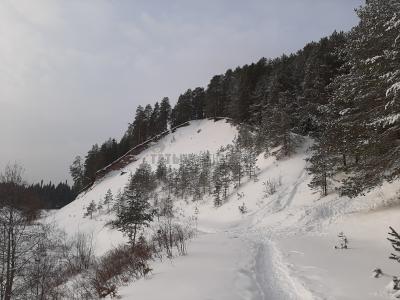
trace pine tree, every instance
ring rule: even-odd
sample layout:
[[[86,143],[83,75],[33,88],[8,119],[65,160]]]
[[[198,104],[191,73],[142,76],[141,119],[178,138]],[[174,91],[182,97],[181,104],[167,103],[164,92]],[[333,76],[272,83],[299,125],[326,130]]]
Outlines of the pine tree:
[[[112,222],[112,226],[117,229],[121,231],[128,236],[130,244],[134,247],[135,246],[138,233],[143,227],[148,227],[150,223],[153,219],[153,213],[149,202],[149,198],[143,190],[143,189],[137,187],[130,184],[125,191],[123,196],[124,202],[121,210],[117,214],[117,219]]]
[[[213,189],[214,205],[216,207],[218,207],[222,205],[221,195],[222,183],[220,179],[216,177],[215,179],[214,177],[214,191]]]
[[[140,105],[139,105],[136,110],[135,120],[134,121],[130,126],[128,130],[128,135],[130,142],[130,147],[132,147],[138,145],[142,143],[146,140],[147,136],[147,129],[148,125],[147,122],[145,109]]]
[[[96,173],[100,168],[101,159],[100,156],[99,148],[97,144],[95,144],[85,157],[84,168],[83,184],[85,185],[90,183],[94,181],[96,177]]]
[[[264,137],[267,153],[270,148],[281,146],[281,152],[282,156],[289,156],[293,153],[295,146],[292,134],[293,125],[294,121],[293,122],[295,108],[293,108],[293,95],[291,95],[289,91],[278,92],[278,103],[272,105],[269,109],[264,112],[262,122],[263,123],[261,128],[264,130],[265,138]]]
[[[192,115],[191,119],[193,120],[202,119],[205,117],[204,108],[205,110],[205,93],[204,88],[198,87],[193,90],[192,95]]]
[[[248,127],[243,125],[239,127],[239,131],[237,139],[234,142],[234,147],[236,148],[237,156],[234,162],[235,168],[234,175],[244,174],[248,175],[250,179],[255,177],[257,157],[258,152],[257,149],[257,144],[256,135],[250,131]]]
[[[156,172],[156,177],[159,181],[164,182],[167,180],[167,169],[166,160],[162,155],[159,160],[158,160]]]
[[[107,207],[107,211],[110,211],[110,206],[113,201],[113,195],[111,189],[108,189],[104,199],[104,205],[108,206]]]
[[[224,77],[222,75],[218,75],[213,77],[208,85],[206,92],[205,105],[205,113],[207,117],[212,117],[214,118],[224,116],[225,104],[225,96],[223,92],[223,81]]]
[[[74,186],[73,187],[76,192],[78,192],[83,188],[84,176],[84,168],[81,157],[80,156],[76,156],[71,166],[70,165],[70,170],[71,178],[72,176],[74,182]]]
[[[150,116],[149,120],[148,129],[149,133],[149,137],[153,137],[162,132],[158,123],[158,122],[160,118],[160,106],[158,102],[156,102]]]
[[[308,172],[312,175],[312,179],[309,185],[312,188],[316,188],[321,190],[321,193],[324,197],[328,195],[328,182],[329,178],[333,176],[335,162],[330,145],[325,138],[321,138],[319,141],[314,144],[311,148],[312,153],[311,157],[307,159],[309,165],[307,168]]]
[[[166,97],[162,99],[160,106],[160,110],[159,117],[157,122],[159,127],[159,132],[163,132],[167,130],[168,128],[168,124],[170,120],[171,112],[171,106],[169,102],[169,99],[170,98]]]
[[[130,185],[133,185],[135,188],[140,189],[146,194],[148,194],[156,188],[155,176],[151,169],[151,166],[144,160],[139,166],[136,170],[135,173],[130,181]]]
[[[236,185],[238,188],[241,184],[241,181],[245,173],[245,166],[244,151],[239,143],[237,138],[235,138],[233,142],[233,145],[229,145],[228,148],[228,155],[230,170],[231,170],[233,179],[236,181]]]
[[[95,200],[92,200],[86,209],[85,215],[83,216],[90,216],[90,220],[91,219],[93,218],[93,214],[97,211],[97,207],[95,202],[93,201]]]
[[[191,89],[188,89],[185,93],[179,96],[177,103],[173,109],[171,115],[171,123],[172,127],[178,126],[179,125],[185,122],[192,120],[193,114],[193,93]]]
[[[201,153],[200,162],[200,171],[198,179],[198,184],[202,194],[206,194],[206,192],[211,192],[211,171],[212,165],[210,153],[208,151],[206,152]]]
[[[229,189],[232,183],[232,177],[228,159],[228,155],[225,153],[225,149],[223,148],[222,147],[219,151],[218,156],[218,161],[215,167],[213,177],[214,185],[215,183],[217,193],[219,199],[219,194],[222,193],[222,197],[224,201],[225,200],[227,199]]]
[[[399,164],[398,157],[400,153],[399,140],[400,125],[398,116],[399,104],[396,88],[399,77],[398,71],[399,65],[398,24],[395,20],[400,13],[400,5],[398,1],[386,0],[369,0],[364,6],[356,11],[361,21],[350,33],[344,51],[346,62],[342,75],[336,78],[332,85],[334,92],[331,100],[332,106],[338,111],[334,117],[337,121],[338,132],[344,133],[336,143],[342,145],[347,155],[355,157],[355,163],[347,166],[352,173],[343,183],[343,192],[349,195],[354,196],[379,184],[385,179],[391,180],[399,175]]]

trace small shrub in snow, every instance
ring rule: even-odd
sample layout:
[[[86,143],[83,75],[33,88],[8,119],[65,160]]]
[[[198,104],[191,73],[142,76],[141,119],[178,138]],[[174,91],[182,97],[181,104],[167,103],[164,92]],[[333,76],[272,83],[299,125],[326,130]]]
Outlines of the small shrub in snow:
[[[240,213],[242,214],[246,214],[248,211],[246,205],[245,207],[245,203],[242,204],[242,205],[238,207]]]
[[[398,254],[400,251],[400,235],[396,232],[394,228],[390,227],[390,232],[388,233],[389,237],[387,239],[390,243],[391,241],[392,246],[396,253],[392,253],[389,257],[389,259],[394,260],[398,262],[400,262],[400,255]],[[400,281],[399,277],[396,276],[392,276],[392,280],[386,288],[393,298],[400,298]],[[375,278],[379,278],[383,276],[387,277],[391,275],[384,274],[381,269],[377,268],[373,272]]]
[[[92,265],[94,261],[94,253],[93,236],[81,233],[77,233],[71,240],[67,242],[64,248],[66,264],[67,266],[67,273],[73,274],[77,274],[85,270],[89,269]]]
[[[340,232],[338,235],[339,240],[338,245],[335,245],[335,249],[348,249],[348,239],[343,232]]]
[[[246,195],[243,193],[239,193],[238,191],[237,196],[237,200],[239,201]]]
[[[134,247],[128,245],[120,246],[110,251],[96,262],[93,274],[91,276],[90,282],[93,288],[101,299],[109,295],[112,298],[117,296],[117,287],[130,281],[141,278],[153,270],[149,267],[148,262],[152,257],[152,249],[142,235]]]
[[[390,294],[392,299],[399,299],[400,297],[400,280],[397,276],[393,276],[392,280],[386,287],[386,291]]]
[[[263,182],[264,188],[264,192],[266,196],[266,197],[271,196],[277,192],[278,186],[279,188],[282,184],[282,178],[280,177],[277,179],[270,179],[265,182]]]
[[[174,247],[179,255],[187,255],[187,241],[194,236],[194,229],[190,226],[181,226],[183,225],[173,223],[171,219],[167,219],[160,223],[155,235],[153,237],[153,242],[155,246],[157,252],[162,252],[166,253],[168,258],[173,258]]]
[[[400,251],[400,235],[391,227],[389,227],[390,229],[388,241],[390,241],[394,250],[399,253]],[[396,253],[391,253],[390,257],[389,258],[398,262],[400,262],[400,255]]]
[[[373,277],[375,278],[379,278],[383,276],[383,271],[379,268],[377,268],[373,270]]]

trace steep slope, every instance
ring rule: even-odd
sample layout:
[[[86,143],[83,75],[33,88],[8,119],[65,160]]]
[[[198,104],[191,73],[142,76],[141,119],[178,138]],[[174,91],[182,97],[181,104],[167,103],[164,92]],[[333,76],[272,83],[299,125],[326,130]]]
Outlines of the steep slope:
[[[95,246],[96,254],[100,255],[115,246],[126,241],[120,232],[111,229],[104,225],[113,218],[113,215],[102,215],[91,218],[83,216],[87,207],[92,200],[97,204],[103,199],[108,189],[110,189],[114,195],[123,190],[129,179],[130,174],[134,172],[141,162],[145,159],[155,169],[159,155],[163,155],[167,159],[169,159],[169,164],[176,167],[177,161],[181,155],[185,155],[193,153],[197,154],[203,151],[209,151],[213,155],[220,147],[231,143],[237,132],[236,128],[224,120],[220,120],[216,122],[209,120],[201,120],[197,121],[191,121],[189,126],[183,127],[168,135],[138,155],[136,161],[128,165],[121,170],[111,172],[99,181],[94,184],[89,190],[78,196],[76,200],[60,210],[53,216],[50,217],[50,221],[66,231],[69,235],[73,235],[79,232],[93,235]]]
[[[141,298],[149,300],[164,299],[278,299],[388,299],[389,295],[384,289],[391,279],[388,275],[380,279],[372,278],[372,270],[379,266],[388,274],[398,274],[399,266],[387,259],[392,247],[385,239],[389,225],[400,228],[398,189],[399,181],[376,189],[365,196],[352,199],[337,196],[334,192],[324,198],[309,188],[310,178],[305,169],[308,151],[311,141],[306,139],[295,155],[282,161],[272,157],[265,158],[261,155],[258,159],[259,172],[256,181],[247,181],[240,189],[233,191],[227,202],[221,208],[215,209],[210,198],[198,203],[176,203],[189,216],[197,206],[199,210],[198,223],[199,235],[190,247],[188,256],[179,258],[171,263],[157,263],[152,277],[135,283],[121,290],[122,299]],[[338,243],[337,234],[343,230],[350,239],[349,250],[337,250],[333,247]],[[276,194],[266,196],[264,183],[268,180],[278,182]],[[243,202],[249,210],[244,216],[237,209]]]
[[[390,282],[390,275],[379,279],[371,278],[372,270],[380,266],[386,274],[400,274],[398,266],[387,258],[392,249],[386,239],[389,224],[400,230],[399,181],[387,184],[355,199],[340,197],[333,191],[326,197],[321,198],[318,193],[310,189],[308,185],[311,179],[306,170],[306,158],[312,141],[306,137],[291,157],[279,160],[272,156],[259,155],[257,163],[257,180],[246,178],[239,189],[231,189],[229,198],[221,207],[215,208],[211,196],[196,202],[176,200],[175,205],[182,216],[191,216],[198,210],[198,235],[189,246],[189,255],[169,261],[154,261],[152,275],[120,289],[121,299],[189,299],[193,300],[208,299],[228,300],[244,299],[267,300],[297,299],[389,299],[384,287]],[[145,157],[150,164],[158,154],[176,156],[208,150],[215,153],[219,147],[230,143],[236,134],[236,129],[224,121],[203,121],[192,121],[190,126],[182,128],[164,138],[141,154],[136,161],[123,170],[109,174],[71,204],[55,214],[54,220],[70,234],[78,232],[93,233],[96,244],[96,253],[100,254],[126,240],[121,234],[104,225],[114,216],[102,215],[93,218],[83,217],[84,211],[90,201],[99,201],[110,187],[114,194],[126,184],[130,172],[134,172],[140,161]],[[336,250],[337,234],[342,231],[346,233],[350,241],[348,250]],[[276,184],[276,193],[265,193],[268,181]],[[244,203],[248,212],[242,215],[237,207]]]

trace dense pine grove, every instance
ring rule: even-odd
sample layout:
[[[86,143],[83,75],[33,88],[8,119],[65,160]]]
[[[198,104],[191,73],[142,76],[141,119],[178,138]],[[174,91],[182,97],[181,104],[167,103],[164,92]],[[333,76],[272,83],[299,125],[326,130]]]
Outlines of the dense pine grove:
[[[50,182],[45,185],[42,180],[41,183],[29,185],[23,184],[20,188],[20,198],[22,202],[16,204],[20,207],[24,207],[32,209],[59,209],[73,201],[75,199],[76,195],[75,191],[66,183],[62,182],[56,185]],[[0,198],[6,198],[9,191],[9,187],[7,183],[0,182]]]
[[[335,32],[330,36],[308,44],[296,53],[273,59],[262,58],[258,62],[228,70],[223,74],[214,76],[205,89],[200,87],[188,90],[181,95],[173,108],[167,97],[154,105],[138,106],[134,120],[120,141],[110,139],[100,146],[94,145],[84,159],[77,157],[71,167],[76,191],[93,182],[96,172],[116,159],[133,147],[166,130],[190,120],[221,117],[230,118],[233,124],[251,126],[254,136],[253,143],[258,152],[269,151],[272,147],[281,146],[280,156],[290,156],[296,146],[296,137],[310,135],[315,141],[309,161],[309,171],[313,176],[312,187],[320,190],[325,196],[330,190],[330,178],[339,173],[347,174],[340,187],[340,194],[355,196],[387,180],[392,180],[399,175],[400,130],[399,126],[400,54],[399,50],[400,2],[391,0],[370,0],[356,11],[361,22],[348,33]],[[223,181],[219,185],[223,196]],[[240,180],[240,175],[236,174],[234,180]],[[220,182],[225,177],[218,176]]]

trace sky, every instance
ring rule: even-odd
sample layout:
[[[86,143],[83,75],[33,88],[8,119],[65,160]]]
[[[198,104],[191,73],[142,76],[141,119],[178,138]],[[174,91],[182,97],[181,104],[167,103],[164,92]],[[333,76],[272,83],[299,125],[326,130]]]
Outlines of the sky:
[[[223,73],[229,68],[257,61],[262,57],[271,58],[296,51],[311,41],[316,41],[336,30],[348,30],[358,22],[354,9],[362,4],[362,0],[210,0],[195,1],[187,0],[150,1],[113,0],[0,0],[0,170],[8,163],[16,162],[24,167],[26,181],[33,182],[42,180],[56,182],[70,179],[68,172],[69,166],[76,155],[84,156],[94,143],[103,143],[108,137],[120,138],[133,118],[137,105],[152,104],[167,95],[173,104],[179,95],[189,88],[206,85],[213,75]]]

